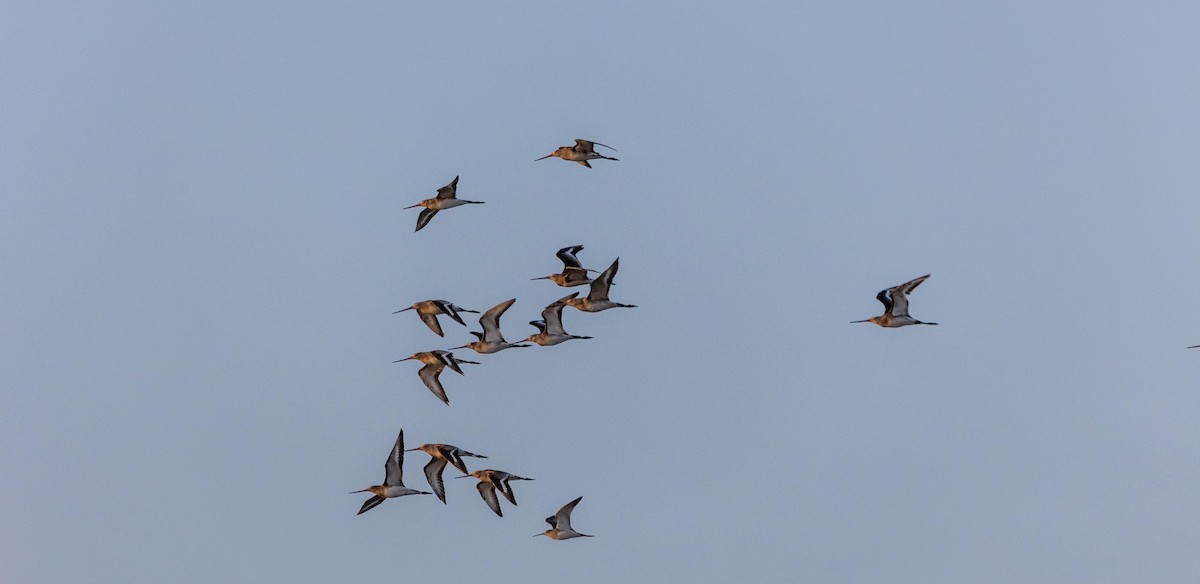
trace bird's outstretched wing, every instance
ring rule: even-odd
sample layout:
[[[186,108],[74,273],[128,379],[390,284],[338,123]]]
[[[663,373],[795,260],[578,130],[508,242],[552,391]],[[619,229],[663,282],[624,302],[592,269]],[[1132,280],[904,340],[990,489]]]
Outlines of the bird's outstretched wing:
[[[426,365],[418,371],[419,376],[432,393],[447,405],[449,405],[448,398],[440,381],[439,376],[444,367],[432,365]]]
[[[504,342],[500,329],[499,320],[503,313],[515,302],[515,298],[503,302],[491,308],[482,315],[479,321],[484,330],[483,340],[490,342]]]
[[[432,457],[430,461],[424,468],[424,472],[428,483],[433,490],[435,494],[444,504],[446,503],[444,482],[442,474],[447,462],[444,458]]]
[[[437,190],[437,198],[442,199],[451,199],[456,197],[456,189],[459,178],[457,175],[454,180],[446,186],[442,187]]]
[[[434,300],[434,302],[442,312],[460,324],[465,325],[465,324],[458,312],[459,308],[452,303],[444,300]]]
[[[562,248],[555,255],[564,263],[564,269],[577,268],[583,268],[580,262],[575,255],[585,247],[581,245],[579,245]]]
[[[588,299],[592,301],[603,301],[608,300],[609,290],[619,266],[619,257],[614,262],[591,283]]]
[[[378,505],[386,499],[381,496],[376,495],[365,501],[357,514],[362,514]]]
[[[402,470],[404,454],[404,441],[403,430],[401,430],[385,465],[385,486],[403,486],[402,475]]]
[[[571,513],[575,507],[582,500],[582,495],[562,507],[555,515],[555,521],[551,526],[564,530],[572,530],[570,522],[570,517]]]
[[[477,484],[477,488],[481,496],[491,509],[499,516],[503,516],[496,493],[494,485],[489,480],[482,480]]]
[[[890,296],[892,303],[890,311],[894,317],[902,317],[909,316],[907,295],[911,292],[924,281],[931,276],[928,274],[909,281],[905,283],[891,288],[887,290]]]
[[[423,313],[419,315],[421,319],[433,332],[439,336],[444,336],[443,331],[435,314],[429,314]]]
[[[419,231],[424,228],[437,213],[438,209],[431,209],[427,208],[422,210],[418,218],[415,231]]]

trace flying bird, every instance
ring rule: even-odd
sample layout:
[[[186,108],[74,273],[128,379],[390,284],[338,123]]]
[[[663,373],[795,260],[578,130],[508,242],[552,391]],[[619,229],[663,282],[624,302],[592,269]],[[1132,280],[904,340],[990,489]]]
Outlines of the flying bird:
[[[463,319],[459,316],[459,312],[474,313],[479,311],[470,310],[457,306],[447,300],[432,299],[415,303],[408,308],[402,309],[392,314],[397,314],[410,310],[416,310],[421,320],[438,336],[445,336],[436,315],[445,314],[460,324],[465,325]]]
[[[636,305],[621,304],[609,300],[609,289],[618,269],[619,257],[591,283],[589,293],[586,298],[577,298],[578,292],[561,299],[560,301],[579,310],[587,312],[597,312],[616,307],[636,307]]]
[[[583,534],[576,531],[571,527],[570,520],[570,515],[574,508],[581,501],[582,496],[568,503],[558,510],[555,516],[549,517],[545,520],[552,528],[540,534],[535,535],[534,537],[544,535],[555,540],[562,540],[580,537],[594,537],[591,535]]]
[[[457,175],[452,182],[445,186],[438,189],[435,197],[423,200],[417,204],[404,208],[409,209],[417,207],[424,207],[418,218],[415,231],[419,231],[424,228],[438,211],[448,209],[467,204],[481,204],[485,202],[461,200],[456,198],[456,189],[459,178]]]
[[[423,451],[432,457],[424,468],[424,472],[428,482],[434,493],[444,504],[446,503],[444,483],[442,476],[444,469],[448,463],[464,473],[469,473],[461,457],[468,457],[487,458],[486,456],[475,454],[451,445],[441,444],[423,444],[418,447],[406,451],[413,451],[418,450]]]
[[[498,516],[503,516],[496,493],[498,491],[506,497],[513,505],[517,505],[513,491],[509,482],[513,480],[533,480],[533,479],[521,477],[502,471],[488,469],[480,470],[456,478],[464,478],[473,477],[479,479],[477,486],[482,498]]]
[[[530,321],[529,324],[538,328],[539,333],[532,335],[525,339],[526,342],[532,342],[542,346],[550,346],[574,339],[590,339],[590,336],[579,336],[566,333],[563,327],[561,319],[563,309],[566,305],[566,300],[576,295],[570,295],[549,305],[543,310],[542,315],[543,320]]]
[[[927,274],[900,285],[880,291],[876,297],[884,306],[885,310],[882,315],[863,320],[853,321],[851,323],[869,322],[884,327],[893,328],[911,325],[935,325],[939,323],[918,321],[909,315],[907,295],[923,282],[931,276]]]
[[[588,276],[588,272],[596,271],[584,268],[575,255],[585,247],[581,245],[562,248],[555,254],[563,262],[564,268],[561,273],[553,274],[544,277],[534,278],[530,280],[548,279],[563,287],[573,287],[593,282]]]
[[[502,314],[515,302],[515,298],[497,304],[480,317],[479,321],[484,330],[483,334],[472,330],[471,334],[476,336],[479,340],[451,349],[469,348],[479,353],[488,354],[514,347],[528,347],[532,345],[507,343],[504,339],[499,328],[499,320]]]
[[[618,159],[599,154],[594,151],[594,146],[601,146],[616,151],[616,149],[600,143],[576,138],[574,146],[564,146],[557,148],[554,152],[534,161],[536,161],[551,157],[558,157],[564,160],[577,162],[590,169],[591,167],[587,160],[600,159],[604,159],[617,161]]]
[[[417,372],[420,378],[435,396],[448,405],[448,398],[438,376],[447,367],[463,376],[459,363],[480,364],[476,362],[458,359],[449,351],[439,350],[424,352],[418,352],[409,357],[394,361],[394,363],[410,360],[418,360],[426,365]]]
[[[372,486],[366,489],[350,493],[371,492],[374,496],[364,502],[358,513],[362,514],[380,504],[385,499],[417,494],[433,494],[428,492],[419,491],[405,487],[402,480],[402,471],[404,454],[404,439],[403,430],[401,430],[394,446],[385,464],[385,477],[384,484]]]

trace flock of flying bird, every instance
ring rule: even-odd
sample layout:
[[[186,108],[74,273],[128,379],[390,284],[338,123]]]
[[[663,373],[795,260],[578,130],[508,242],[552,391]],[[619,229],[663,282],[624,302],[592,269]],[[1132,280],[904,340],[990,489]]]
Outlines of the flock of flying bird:
[[[609,291],[619,266],[619,257],[604,272],[584,268],[577,256],[584,246],[576,245],[560,249],[556,254],[563,264],[563,271],[531,280],[547,279],[562,287],[590,286],[588,294],[580,299],[578,291],[545,306],[541,314],[542,319],[529,322],[539,331],[516,343],[506,341],[500,329],[500,317],[516,302],[515,298],[503,301],[483,313],[479,319],[482,332],[470,331],[478,340],[447,350],[438,349],[417,353],[394,362],[417,360],[425,365],[418,370],[418,377],[434,395],[448,406],[449,400],[439,376],[448,368],[462,376],[461,364],[480,364],[456,357],[451,351],[458,349],[471,349],[480,354],[490,354],[511,348],[527,348],[532,343],[542,346],[553,346],[570,340],[592,338],[566,333],[562,321],[563,309],[569,306],[584,312],[598,312],[618,307],[632,308],[637,306],[609,300]],[[358,513],[362,514],[390,498],[419,494],[433,494],[446,504],[446,495],[443,474],[447,464],[464,473],[457,478],[477,478],[476,488],[491,510],[499,516],[503,516],[497,492],[513,505],[517,504],[511,481],[534,480],[496,469],[468,471],[463,457],[488,458],[448,444],[425,444],[405,450],[404,434],[401,430],[385,463],[384,482],[353,493],[369,492],[373,495],[364,502]],[[465,326],[461,313],[478,313],[442,299],[432,299],[417,302],[395,313],[413,310],[430,330],[440,337],[445,336],[438,316],[443,315]],[[424,229],[439,211],[469,204],[480,204],[484,202],[457,199],[458,176],[448,184],[438,189],[436,196],[406,208],[424,207],[417,220],[415,232]],[[578,496],[545,520],[551,527],[540,534],[556,540],[593,536],[575,531],[571,525],[571,513],[583,498]],[[403,480],[404,452],[421,450],[431,457],[423,470],[432,493],[405,487]],[[575,146],[563,146],[541,159],[556,157],[592,168],[588,161],[597,159],[618,160],[595,152],[594,146],[612,147],[585,140],[576,140]]]
[[[561,272],[533,279],[547,279],[562,287],[590,286],[588,295],[580,299],[579,291],[563,297],[546,306],[541,313],[542,319],[529,322],[539,331],[516,343],[506,341],[500,329],[500,318],[517,300],[508,299],[483,312],[479,320],[483,332],[470,331],[478,340],[447,350],[438,349],[416,353],[394,363],[415,360],[424,364],[417,374],[427,388],[447,406],[449,400],[440,378],[446,368],[463,375],[461,364],[481,364],[455,357],[452,350],[469,349],[482,354],[490,354],[511,348],[527,348],[532,343],[543,346],[553,346],[570,340],[592,338],[566,333],[562,321],[563,309],[569,306],[584,312],[598,312],[618,307],[632,308],[637,306],[610,301],[609,293],[619,266],[619,258],[594,278],[589,276],[597,271],[583,267],[577,256],[584,246],[576,245],[560,249],[556,255],[564,264]],[[363,503],[358,514],[371,510],[385,499],[417,494],[433,494],[446,504],[443,472],[449,464],[464,474],[455,478],[476,478],[478,491],[491,510],[503,517],[497,492],[513,505],[517,504],[511,481],[534,480],[495,469],[468,471],[463,457],[488,458],[448,444],[425,444],[406,451],[402,429],[385,463],[385,483],[354,492],[370,492],[373,496]],[[879,292],[875,297],[884,307],[884,314],[852,323],[869,322],[886,328],[938,324],[915,319],[909,313],[909,295],[930,276],[928,274]],[[440,337],[445,336],[438,316],[443,315],[465,326],[461,313],[478,313],[441,298],[417,302],[395,313],[413,310],[430,330]],[[483,202],[462,200],[456,197],[459,176],[437,191],[437,195],[406,208],[424,207],[418,218],[415,232],[423,229],[440,210]],[[403,483],[404,452],[421,450],[431,457],[423,470],[432,493],[408,488]],[[612,147],[578,138],[574,146],[563,146],[539,160],[555,156],[590,168],[589,159],[618,160],[595,152],[594,146]],[[551,528],[540,534],[558,540],[592,536],[576,532],[570,525],[570,514],[583,497],[578,497],[565,505],[553,516],[546,519]]]

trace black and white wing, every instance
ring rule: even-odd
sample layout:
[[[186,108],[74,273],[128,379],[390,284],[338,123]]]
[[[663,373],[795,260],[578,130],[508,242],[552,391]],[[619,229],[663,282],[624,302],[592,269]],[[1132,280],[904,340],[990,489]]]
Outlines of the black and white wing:
[[[385,486],[403,486],[402,475],[402,469],[404,454],[404,439],[403,430],[401,430],[385,465]]]
[[[451,199],[456,197],[456,189],[459,178],[457,175],[452,182],[445,186],[438,189],[436,198],[441,199]]]
[[[460,308],[449,302],[444,300],[434,300],[435,305],[445,314],[460,324],[465,325],[465,323],[460,316],[458,312]]]
[[[608,300],[609,291],[612,281],[616,274],[619,266],[619,257],[591,283],[588,299],[592,301],[604,301]]]
[[[892,302],[892,306],[890,311],[893,317],[905,317],[909,316],[907,295],[911,292],[924,281],[930,277],[930,275],[926,275],[889,289],[888,291]]]
[[[475,454],[454,446],[446,445],[444,451],[449,462],[459,470],[465,474],[469,474],[465,463],[462,459],[463,456],[482,458],[487,458],[486,456]]]
[[[446,445],[442,447],[442,454],[456,469],[461,470],[463,475],[468,475],[471,473],[467,469],[467,463],[462,462],[462,457],[467,456],[472,456],[476,458],[488,458],[485,456],[481,456],[466,451],[459,447],[455,446]]]
[[[515,499],[515,495],[512,490],[507,473],[505,473],[500,476],[493,474],[492,483],[505,497],[507,499],[514,505],[518,505]]]
[[[465,474],[469,474],[464,462],[459,454],[459,449],[456,447],[448,445],[444,445],[440,450],[445,460],[452,464],[457,469]]]
[[[430,461],[424,468],[424,472],[428,483],[436,495],[444,504],[446,503],[444,482],[443,481],[443,471],[447,463],[445,459],[436,457],[432,457]]]
[[[477,484],[477,488],[481,496],[491,509],[499,516],[503,516],[498,499],[496,495],[496,488],[490,480],[482,480]]]
[[[876,297],[878,301],[882,303],[884,307],[884,314],[889,314],[892,310],[893,303],[889,295],[889,290],[882,290],[878,293]]]
[[[556,302],[549,305],[543,310],[542,314],[545,324],[545,332],[555,335],[561,335],[566,334],[562,324],[561,317],[566,303]]]
[[[378,505],[384,501],[386,497],[375,495],[370,498],[366,501],[364,503],[357,514],[361,515],[362,514]]]
[[[572,269],[583,269],[581,264],[575,255],[585,248],[581,244],[560,249],[555,255],[564,263],[564,273]]]
[[[515,298],[503,302],[491,308],[482,315],[479,321],[484,330],[482,340],[489,342],[505,342],[501,333],[499,323],[500,318],[505,311],[515,302]]]
[[[443,364],[461,375],[463,374],[458,361],[451,352],[443,350],[432,351]]]
[[[437,209],[424,208],[421,212],[418,218],[415,231],[419,231],[426,226],[438,211]]]
[[[896,287],[902,290],[906,294],[910,294],[917,287],[931,276],[931,274],[926,274],[926,275],[916,278]]]
[[[426,365],[418,371],[418,375],[433,394],[446,404],[449,405],[448,398],[438,376],[445,367],[436,365]]]
[[[573,530],[571,526],[570,519],[571,513],[575,507],[582,499],[582,495],[562,507],[556,514],[552,526],[561,530]]]

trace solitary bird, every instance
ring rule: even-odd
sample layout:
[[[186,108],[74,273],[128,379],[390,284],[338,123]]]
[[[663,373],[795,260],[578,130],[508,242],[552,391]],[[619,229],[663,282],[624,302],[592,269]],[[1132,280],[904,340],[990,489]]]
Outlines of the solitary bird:
[[[398,314],[402,312],[415,309],[423,322],[438,336],[445,336],[436,315],[445,314],[460,324],[465,325],[463,319],[459,316],[459,312],[476,313],[480,311],[470,310],[457,306],[447,300],[432,299],[415,303],[408,308],[402,309],[392,314]]]
[[[469,348],[479,353],[488,354],[514,347],[528,347],[532,345],[507,343],[504,339],[499,328],[499,320],[502,314],[515,302],[515,298],[500,303],[484,313],[479,320],[485,332],[481,333],[472,331],[471,334],[476,336],[479,340],[452,349]]]
[[[582,245],[561,248],[555,255],[563,262],[564,266],[562,273],[552,274],[544,277],[534,278],[530,280],[548,279],[563,287],[573,287],[593,282],[588,276],[588,272],[595,272],[583,267],[575,255],[583,249]]]
[[[425,207],[418,217],[415,231],[419,231],[424,228],[438,211],[468,204],[481,204],[485,202],[461,200],[456,198],[456,189],[459,178],[457,175],[452,182],[445,186],[438,189],[435,197],[423,200],[416,204],[405,208]]]
[[[588,168],[592,166],[586,161],[596,159],[604,159],[616,161],[619,159],[598,154],[594,150],[594,146],[602,146],[611,150],[616,151],[616,149],[600,143],[576,138],[574,146],[564,146],[557,148],[554,152],[534,161],[538,161],[551,157],[558,157],[564,160],[577,162]]]
[[[1197,346],[1190,346],[1186,348],[1200,348],[1200,345],[1195,345]]]
[[[529,336],[525,341],[535,343],[542,346],[550,346],[574,339],[590,339],[590,336],[579,336],[566,333],[563,327],[561,319],[563,309],[566,305],[566,300],[575,296],[572,295],[559,300],[547,306],[541,313],[543,320],[530,321],[529,324],[538,328],[540,333]]]
[[[479,479],[477,488],[485,502],[499,516],[503,516],[496,494],[497,490],[507,498],[513,505],[517,505],[514,494],[509,482],[513,480],[533,480],[533,479],[521,477],[502,471],[489,469],[479,470],[456,478],[464,478],[473,477]]]
[[[636,305],[621,304],[609,300],[609,289],[618,269],[619,257],[591,283],[589,293],[586,298],[577,298],[578,292],[561,299],[560,301],[579,310],[587,312],[597,312],[616,307],[636,307]]]
[[[364,502],[358,513],[362,514],[380,504],[385,499],[417,494],[433,494],[428,492],[419,491],[405,487],[402,480],[402,470],[404,454],[404,439],[403,430],[401,430],[394,446],[385,464],[385,484],[372,486],[362,490],[350,493],[371,492],[374,496]]]
[[[864,320],[852,321],[852,323],[870,322],[883,327],[893,328],[911,325],[935,325],[939,323],[918,321],[909,315],[907,295],[931,276],[928,274],[905,283],[879,292],[876,297],[885,307],[884,314]]]
[[[407,451],[421,450],[432,456],[430,460],[424,468],[425,475],[430,486],[441,501],[446,504],[444,483],[442,476],[447,463],[454,465],[457,469],[464,473],[469,473],[462,459],[464,456],[468,457],[487,458],[486,456],[475,454],[451,445],[443,444],[423,444],[418,447]]]
[[[448,398],[438,376],[447,367],[463,376],[459,363],[479,364],[478,362],[456,359],[450,351],[438,350],[425,352],[418,352],[409,357],[395,361],[397,363],[408,360],[417,360],[425,364],[418,372],[419,376],[432,393],[449,406]]]
[[[546,518],[546,522],[552,527],[543,533],[535,535],[534,537],[544,535],[555,540],[562,540],[580,537],[594,537],[591,535],[583,534],[575,531],[571,526],[570,521],[570,514],[577,504],[581,501],[582,497],[578,497],[561,508],[554,516]]]

